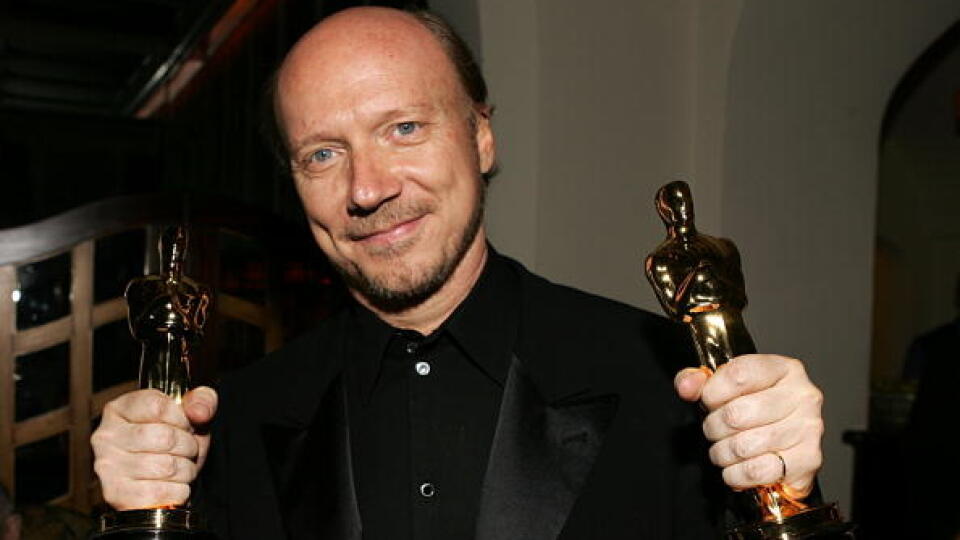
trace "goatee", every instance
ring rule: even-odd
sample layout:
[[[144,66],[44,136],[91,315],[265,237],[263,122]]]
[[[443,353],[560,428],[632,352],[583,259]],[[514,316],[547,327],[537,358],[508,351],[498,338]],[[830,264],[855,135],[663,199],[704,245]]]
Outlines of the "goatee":
[[[448,252],[443,246],[439,247],[440,259],[416,276],[410,276],[402,284],[389,285],[386,279],[366,273],[355,262],[342,265],[334,263],[334,267],[349,287],[358,293],[375,308],[385,313],[398,313],[418,306],[436,293],[447,281],[460,264],[478,234],[483,219],[485,196],[485,185],[479,181],[476,202],[470,217],[452,251]],[[380,229],[386,224],[399,223],[424,213],[423,206],[415,204],[404,208],[390,207],[381,209],[355,225],[347,234],[357,238]],[[400,253],[390,253],[391,249],[402,251],[405,246],[389,248],[379,255],[389,257]]]

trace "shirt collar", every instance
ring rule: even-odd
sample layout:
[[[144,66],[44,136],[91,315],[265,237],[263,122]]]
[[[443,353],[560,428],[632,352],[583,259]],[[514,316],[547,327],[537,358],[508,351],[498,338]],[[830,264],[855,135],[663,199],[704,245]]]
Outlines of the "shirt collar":
[[[445,328],[473,362],[490,377],[502,386],[505,382],[518,332],[520,317],[520,279],[507,263],[492,247],[488,245],[488,257],[484,270],[470,293],[444,324],[441,328]]]
[[[520,321],[520,279],[500,255],[488,245],[488,256],[483,270],[472,290],[451,315],[428,339],[432,339],[445,331],[471,361],[489,377],[503,386],[507,375]],[[350,340],[351,359],[364,401],[368,400],[379,378],[385,353],[394,335],[411,331],[393,328],[363,306],[353,303],[353,336]]]

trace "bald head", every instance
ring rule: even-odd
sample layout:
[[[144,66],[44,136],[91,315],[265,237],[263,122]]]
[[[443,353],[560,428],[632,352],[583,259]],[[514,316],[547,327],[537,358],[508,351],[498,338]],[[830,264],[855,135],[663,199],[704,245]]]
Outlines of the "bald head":
[[[304,62],[319,61],[325,64],[344,62],[354,63],[370,53],[387,55],[395,59],[401,59],[406,55],[436,54],[439,50],[437,41],[424,26],[410,13],[394,9],[378,7],[359,7],[341,11],[321,21],[299,39],[285,59],[281,67],[279,81],[281,85],[294,73],[303,68]]]
[[[319,246],[345,278],[353,296],[370,308],[402,318],[403,327],[430,329],[470,288],[485,259],[485,236],[482,230],[484,181],[495,162],[495,144],[483,92],[473,92],[460,74],[454,49],[467,50],[442,21],[426,14],[371,7],[346,10],[324,20],[301,38],[288,55],[276,78],[275,115],[284,135],[288,163],[310,227]]]
[[[291,50],[278,71],[270,92],[273,121],[268,123],[277,129],[267,134],[281,161],[285,163],[290,149],[283,113],[283,103],[286,96],[301,91],[310,91],[309,85],[301,84],[312,79],[318,83],[342,72],[336,66],[345,64],[353,68],[368,62],[372,58],[394,62],[400,65],[427,67],[443,78],[452,75],[465,98],[473,103],[476,109],[486,115],[491,114],[491,108],[487,106],[487,87],[482,74],[468,46],[449,24],[437,15],[427,11],[405,11],[380,7],[359,7],[341,11],[321,21],[302,37]]]

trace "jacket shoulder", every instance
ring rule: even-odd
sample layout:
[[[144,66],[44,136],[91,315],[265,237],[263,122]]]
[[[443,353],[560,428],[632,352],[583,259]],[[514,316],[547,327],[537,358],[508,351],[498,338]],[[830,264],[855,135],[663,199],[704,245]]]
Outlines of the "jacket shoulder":
[[[676,399],[672,382],[676,372],[684,367],[696,366],[698,362],[685,327],[663,317],[623,303],[552,282],[530,272],[514,261],[508,261],[522,282],[521,325],[516,351],[521,360],[546,379],[555,381],[558,391],[587,384],[596,392],[650,393],[672,401]]]
[[[256,395],[256,401],[262,403],[283,403],[298,393],[298,386],[307,385],[317,389],[323,388],[341,372],[343,360],[342,345],[342,334],[346,314],[342,311],[321,321],[312,329],[286,343],[281,347],[248,365],[224,375],[218,386],[222,398],[232,401],[244,401]],[[311,394],[319,390],[299,389]]]
[[[688,362],[696,359],[689,356],[692,351],[686,328],[660,315],[617,301],[553,282],[530,272],[518,263],[510,262],[522,278],[524,295],[523,306],[525,327],[538,337],[553,334],[568,347],[610,351],[637,352],[643,351],[654,354],[664,354],[670,356],[689,355],[677,360]]]

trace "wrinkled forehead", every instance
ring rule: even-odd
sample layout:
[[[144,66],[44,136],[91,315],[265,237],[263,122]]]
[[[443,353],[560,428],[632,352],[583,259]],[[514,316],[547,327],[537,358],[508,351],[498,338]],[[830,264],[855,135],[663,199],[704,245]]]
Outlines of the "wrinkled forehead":
[[[384,13],[374,9],[371,13],[355,12],[320,23],[297,43],[282,65],[278,79],[277,96],[280,112],[287,114],[296,111],[303,99],[340,103],[370,99],[370,94],[382,94],[385,90],[400,94],[412,92],[462,91],[453,65],[436,37],[410,15],[401,13]]]

